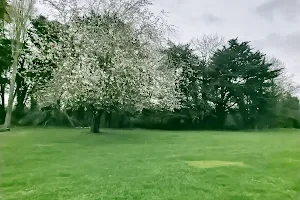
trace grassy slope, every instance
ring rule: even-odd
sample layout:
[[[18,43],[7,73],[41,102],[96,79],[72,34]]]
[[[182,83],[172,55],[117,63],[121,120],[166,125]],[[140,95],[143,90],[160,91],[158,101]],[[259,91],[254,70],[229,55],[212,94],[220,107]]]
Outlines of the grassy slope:
[[[137,130],[131,131],[118,131],[110,130],[101,135],[88,135],[85,130],[57,129],[49,129],[18,129],[5,134],[0,134],[1,148],[0,155],[2,160],[0,189],[2,194],[2,199],[43,200],[83,200],[138,199],[152,200],[156,199],[199,200],[221,199],[225,200],[234,199],[253,200],[257,199],[270,200],[300,199],[300,131],[281,131],[257,133],[225,132],[166,132]],[[224,167],[201,169],[188,166],[185,162],[194,160],[214,160],[243,162],[250,167]]]

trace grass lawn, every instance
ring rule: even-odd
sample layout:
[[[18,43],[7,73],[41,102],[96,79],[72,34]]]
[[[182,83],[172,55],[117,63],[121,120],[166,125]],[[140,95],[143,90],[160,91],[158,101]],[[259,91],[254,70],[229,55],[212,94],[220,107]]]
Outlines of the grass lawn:
[[[0,182],[1,200],[96,200],[139,199],[152,200],[211,200],[215,199],[226,200],[282,200],[291,199],[300,200],[300,131],[294,130],[288,130],[261,132],[180,132],[134,130],[105,130],[105,133],[97,135],[88,134],[86,129],[50,129],[18,128],[4,134],[0,134],[1,177]]]

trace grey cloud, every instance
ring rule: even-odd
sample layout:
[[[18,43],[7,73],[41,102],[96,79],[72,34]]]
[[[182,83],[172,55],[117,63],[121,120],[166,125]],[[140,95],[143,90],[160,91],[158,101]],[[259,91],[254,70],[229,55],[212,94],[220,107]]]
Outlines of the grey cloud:
[[[283,53],[291,53],[291,54],[300,52],[300,32],[294,32],[294,33],[283,35],[276,33],[272,33],[267,36],[264,40],[258,40],[254,41],[254,43],[257,47],[262,48],[270,48],[278,50],[283,51]]]
[[[274,20],[274,17],[277,15],[275,14],[280,14],[284,19],[289,20],[298,20],[300,15],[299,11],[300,9],[300,0],[269,0],[269,1],[261,5],[256,8],[256,12],[260,15],[270,20]]]
[[[221,21],[221,18],[218,17],[212,14],[204,14],[201,16],[201,20],[202,20],[206,23],[210,24],[213,23],[217,23]]]

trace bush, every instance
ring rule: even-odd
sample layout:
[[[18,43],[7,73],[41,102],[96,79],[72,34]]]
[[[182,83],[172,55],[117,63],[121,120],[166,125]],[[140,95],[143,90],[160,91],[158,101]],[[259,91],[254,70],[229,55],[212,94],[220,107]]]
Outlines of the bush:
[[[35,125],[35,126],[44,124],[47,120],[48,113],[45,111],[38,110],[34,111],[30,111],[22,118],[18,121],[19,126],[20,125],[27,126],[31,125]]]
[[[240,114],[229,114],[226,116],[225,125],[225,129],[232,130],[239,130],[243,129],[243,125],[242,118]]]
[[[80,126],[81,124],[75,119],[69,116],[66,112],[49,109],[45,109],[41,110],[36,110],[27,112],[25,116],[21,119],[18,122],[19,125],[28,126],[32,125],[35,126],[41,125],[45,126],[49,125],[60,126]]]

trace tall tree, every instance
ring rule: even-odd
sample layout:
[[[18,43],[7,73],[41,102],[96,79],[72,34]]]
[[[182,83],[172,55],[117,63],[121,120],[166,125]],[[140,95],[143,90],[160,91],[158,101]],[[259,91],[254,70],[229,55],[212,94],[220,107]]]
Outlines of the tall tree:
[[[167,61],[166,66],[170,69],[175,69],[180,76],[178,84],[178,91],[182,94],[181,103],[182,104],[181,113],[192,120],[198,117],[200,112],[203,110],[203,104],[200,93],[201,89],[201,81],[200,83],[201,75],[201,70],[199,61],[199,57],[195,54],[194,50],[190,46],[190,44],[175,44],[169,41],[168,48],[164,49],[163,52],[167,57]]]
[[[200,94],[201,98],[202,106],[201,112],[199,114],[199,118],[201,122],[204,127],[208,127],[206,118],[211,118],[210,116],[213,109],[210,94],[213,89],[211,83],[212,79],[209,74],[212,69],[210,69],[213,57],[216,51],[221,48],[225,43],[225,39],[217,34],[204,34],[199,38],[195,38],[191,40],[191,45],[199,59],[199,68],[200,76],[201,90]]]
[[[22,44],[24,40],[26,37],[28,21],[32,15],[33,14],[35,1],[33,0],[13,0],[11,4],[11,5],[13,9],[13,15],[11,16],[12,20],[12,27],[11,32],[12,40],[11,38],[12,44],[12,52],[13,62],[11,68],[10,87],[9,92],[9,96],[6,115],[5,119],[4,128],[5,129],[9,128],[11,124],[11,118],[13,106],[15,86],[15,82],[18,68],[18,62],[22,49]]]
[[[6,85],[8,82],[8,80],[5,73],[8,69],[11,63],[11,44],[10,40],[6,37],[5,32],[5,26],[4,28],[5,23],[10,23],[11,21],[10,15],[9,11],[11,7],[9,5],[6,0],[1,0],[0,3],[0,20],[1,24],[0,29],[1,33],[0,34],[0,48],[0,94],[1,98],[0,105],[0,124],[4,122],[5,114],[5,91]]]
[[[0,103],[0,123],[3,123],[5,118],[5,89],[8,83],[7,72],[11,64],[12,59],[11,50],[11,41],[3,35],[2,35],[0,39],[0,98],[1,96]]]
[[[290,95],[292,94],[284,94],[286,95],[281,95],[277,100],[276,105],[273,109],[274,116],[272,127],[279,128],[277,127],[288,128],[300,128],[300,106],[299,99],[295,96]]]
[[[17,99],[16,103],[15,112],[16,116],[18,119],[23,116],[26,102],[29,98],[33,101],[32,95],[36,89],[40,86],[45,84],[51,79],[53,70],[56,66],[51,60],[41,56],[51,48],[51,47],[47,45],[54,41],[59,41],[58,37],[55,32],[59,27],[60,23],[53,21],[49,21],[43,16],[37,16],[39,17],[30,20],[32,27],[28,29],[27,36],[28,34],[27,40],[24,41],[24,49],[20,55],[18,71],[16,78],[16,89],[15,94]],[[43,40],[44,45],[40,44]]]
[[[50,55],[58,67],[54,72],[52,81],[40,90],[37,96],[46,104],[51,104],[55,103],[61,106],[75,108],[83,105],[93,111],[93,120],[91,132],[99,132],[99,126],[101,114],[105,111],[110,111],[110,109],[116,107],[121,110],[130,112],[139,111],[146,107],[159,107],[172,109],[179,106],[175,86],[176,76],[172,70],[167,71],[162,68],[163,55],[159,51],[164,38],[161,34],[164,30],[160,22],[160,18],[154,18],[148,7],[150,2],[142,0],[126,1],[121,2],[107,1],[110,6],[104,9],[102,3],[98,8],[95,4],[92,8],[88,7],[86,14],[82,17],[77,15],[78,10],[74,7],[75,12],[70,14],[66,24],[60,35],[61,41],[58,43],[54,42],[52,51]]]
[[[258,123],[259,116],[261,116],[268,113],[270,99],[274,97],[271,91],[271,89],[274,84],[274,79],[279,76],[281,69],[276,69],[274,70],[271,68],[272,64],[267,62],[264,54],[259,51],[255,51],[250,47],[249,42],[240,42],[236,39],[229,40],[228,45],[217,51],[212,58],[212,70],[210,70],[210,77],[213,79],[211,83],[214,88],[213,95],[211,98],[215,105],[215,114],[217,118],[217,122],[222,129],[224,125],[227,114],[234,109],[238,109],[243,118],[244,126],[252,128]]]
[[[272,57],[267,59],[272,65],[272,69],[276,70],[277,69],[281,69],[279,76],[275,78],[274,83],[272,90],[273,96],[269,103],[273,103],[273,106],[269,109],[273,116],[265,118],[264,122],[269,123],[270,127],[276,128],[280,127],[293,128],[299,127],[300,118],[299,117],[300,112],[299,111],[299,101],[296,96],[299,89],[299,84],[295,83],[292,76],[288,75],[286,68],[284,63],[277,58]]]

